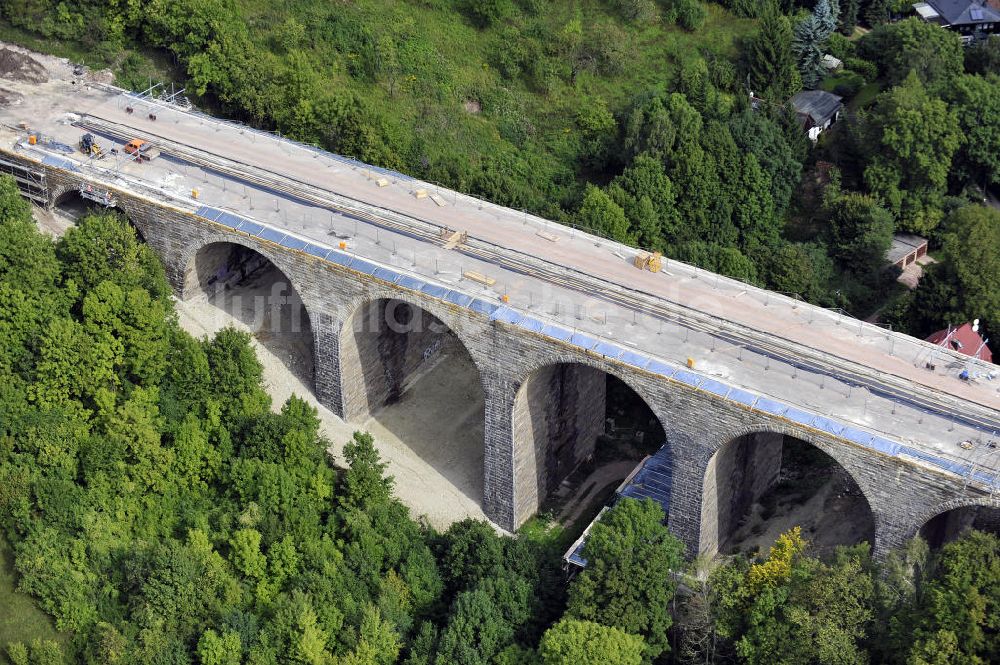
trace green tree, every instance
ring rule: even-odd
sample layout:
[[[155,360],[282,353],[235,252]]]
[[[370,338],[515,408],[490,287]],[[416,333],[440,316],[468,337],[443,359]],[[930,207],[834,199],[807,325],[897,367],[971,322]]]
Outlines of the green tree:
[[[833,304],[828,293],[834,272],[832,262],[824,246],[813,243],[797,243],[781,242],[765,255],[761,262],[764,267],[767,286],[779,292],[798,295],[808,302],[829,306]]]
[[[666,240],[675,238],[679,233],[680,222],[675,204],[674,186],[666,174],[662,162],[646,154],[640,154],[629,167],[613,180],[607,191],[610,198],[622,208],[629,222],[631,234],[636,236],[641,247],[662,249]]]
[[[628,244],[634,243],[635,239],[629,230],[629,224],[624,211],[607,193],[592,185],[588,185],[580,208],[576,216],[577,222],[580,226],[594,231],[600,235]]]
[[[971,74],[986,75],[991,74],[1000,75],[1000,36],[991,34],[988,38],[980,40],[965,49],[965,70]]]
[[[815,89],[825,74],[825,69],[822,63],[823,54],[824,32],[825,28],[817,19],[814,13],[795,24],[791,49],[796,58],[797,65],[803,87],[810,89]]]
[[[964,75],[956,78],[948,93],[948,99],[957,116],[960,128],[966,139],[955,157],[955,169],[962,177],[983,185],[1000,183],[1000,78]]]
[[[841,11],[839,21],[839,28],[841,33],[846,36],[851,36],[858,22],[862,0],[842,0]]]
[[[908,636],[898,635],[910,645],[907,662],[914,665],[964,663],[977,665],[995,662],[1000,658],[1000,633],[997,629],[997,614],[1000,610],[1000,537],[972,530],[961,538],[944,546],[927,572],[914,601],[912,627],[904,624],[898,627],[911,632]]]
[[[1000,323],[1000,212],[983,206],[969,205],[958,209],[948,219],[943,237],[942,262],[931,267],[918,286],[911,307],[918,334],[924,335],[946,325],[957,325],[980,317],[991,330]]]
[[[916,16],[900,21],[881,25],[863,38],[859,45],[859,55],[878,64],[881,74],[893,85],[900,85],[913,71],[927,88],[935,92],[946,90],[953,79],[963,72],[963,48],[957,33],[933,23],[924,21]]]
[[[713,574],[720,598],[719,633],[734,640],[736,653],[747,663],[828,664],[867,663],[867,655],[863,645],[874,615],[874,582],[870,573],[866,548],[840,549],[829,564],[805,555],[805,544],[796,528],[780,537],[765,561],[745,567],[734,565]]]
[[[64,266],[64,279],[73,281],[83,294],[105,281],[112,281],[127,291],[137,287],[146,290],[154,299],[161,300],[168,298],[171,292],[162,265],[150,249],[140,242],[134,229],[123,217],[113,214],[85,216],[63,236],[56,246],[57,254]]]
[[[884,265],[886,252],[892,241],[894,226],[893,216],[872,197],[857,193],[849,192],[835,198],[828,210],[831,254],[842,267],[858,274],[874,273]]]
[[[234,632],[225,632],[221,636],[214,630],[208,629],[199,640],[197,650],[201,665],[240,665],[242,658],[242,645],[238,634]]]
[[[642,638],[611,627],[588,621],[564,619],[548,630],[542,638],[539,649],[544,665],[640,665],[643,661],[644,644]]]
[[[668,650],[667,632],[672,622],[670,608],[675,588],[673,573],[681,568],[683,545],[671,535],[663,524],[664,516],[661,506],[650,500],[624,499],[609,511],[593,527],[584,547],[583,554],[589,565],[574,580],[569,590],[567,618],[592,621],[643,637],[646,643],[645,657],[655,659]]]
[[[917,75],[912,72],[902,84],[881,95],[875,109],[867,119],[866,126],[870,152],[864,174],[864,180],[871,192],[880,198],[896,218],[898,227],[918,233],[927,233],[936,227],[943,215],[941,208],[953,156],[963,141],[956,116],[943,101],[930,96]]]
[[[745,43],[743,56],[751,90],[757,95],[773,103],[781,104],[801,89],[801,78],[792,49],[793,34],[789,19],[781,13],[775,0],[769,0],[763,4],[765,8],[761,17],[758,30]]]

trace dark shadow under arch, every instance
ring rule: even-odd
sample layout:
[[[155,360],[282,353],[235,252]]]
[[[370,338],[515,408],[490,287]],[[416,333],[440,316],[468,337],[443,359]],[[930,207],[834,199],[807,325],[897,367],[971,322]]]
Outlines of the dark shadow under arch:
[[[1000,535],[1000,506],[980,505],[971,504],[956,507],[943,511],[926,521],[919,529],[919,534],[933,548],[938,548],[958,538],[966,531],[974,529]]]
[[[828,453],[812,443],[789,435],[764,430],[744,434],[730,439],[716,450],[706,467],[703,483],[699,553],[711,555],[739,550],[745,551],[766,550],[781,533],[799,525],[805,539],[811,542],[813,551],[822,554],[839,545],[850,545],[865,541],[874,544],[875,518],[867,497],[850,472]]]
[[[394,298],[378,298],[361,303],[347,320],[340,334],[340,359],[344,417],[348,422],[368,425],[371,430],[393,438],[418,456],[467,497],[482,506],[485,474],[485,399],[479,367],[459,335],[438,317],[414,303]]]
[[[127,211],[119,205],[111,206],[106,206],[83,197],[78,188],[69,188],[56,196],[51,207],[58,214],[74,222],[88,215],[116,214],[126,221],[136,234],[137,239],[142,243],[146,243],[146,235]]]
[[[188,258],[184,276],[183,297],[197,308],[197,303],[204,302],[213,306],[215,311],[198,311],[207,319],[206,326],[215,330],[231,323],[248,330],[261,345],[290,369],[311,391],[314,385],[314,344],[310,316],[298,292],[284,272],[262,253],[238,243],[219,241],[203,245]]]
[[[525,479],[516,483],[515,519],[519,524],[543,507],[551,508],[567,519],[590,503],[603,503],[617,485],[645,455],[655,453],[667,441],[664,426],[641,395],[618,377],[599,368],[576,362],[560,362],[534,369],[520,385],[514,399],[512,418],[515,477]]]

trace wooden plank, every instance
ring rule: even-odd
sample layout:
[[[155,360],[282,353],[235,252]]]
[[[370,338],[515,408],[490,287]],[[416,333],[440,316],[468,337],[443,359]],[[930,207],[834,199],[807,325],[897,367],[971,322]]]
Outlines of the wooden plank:
[[[464,278],[484,284],[487,286],[492,286],[496,283],[496,279],[487,276],[473,271],[464,271],[463,274]]]
[[[536,235],[542,238],[551,242],[556,242],[559,240],[559,236],[547,231],[541,230],[536,233]]]
[[[445,244],[443,246],[444,248],[449,250],[453,249],[463,242],[465,238],[465,234],[461,232],[456,231],[446,238]]]
[[[446,201],[440,196],[436,194],[429,195],[433,202],[439,207],[443,207],[447,205]]]

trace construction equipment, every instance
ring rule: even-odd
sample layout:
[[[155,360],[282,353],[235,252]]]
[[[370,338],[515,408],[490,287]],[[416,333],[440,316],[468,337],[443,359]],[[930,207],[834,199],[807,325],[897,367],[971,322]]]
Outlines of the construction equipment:
[[[82,135],[79,144],[79,149],[85,154],[95,159],[100,159],[104,157],[105,153],[92,133],[86,133]]]
[[[134,160],[138,162],[147,161],[151,161],[160,155],[160,151],[147,141],[137,138],[133,138],[126,143],[123,148],[126,153],[132,156]]]
[[[660,271],[662,267],[662,254],[659,252],[638,252],[634,259],[634,263],[635,267],[641,270],[648,270],[655,273]]]

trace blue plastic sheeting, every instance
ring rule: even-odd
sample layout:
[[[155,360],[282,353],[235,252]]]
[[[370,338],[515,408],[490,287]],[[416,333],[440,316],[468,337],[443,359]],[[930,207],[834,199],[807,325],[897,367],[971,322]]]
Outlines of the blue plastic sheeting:
[[[452,290],[447,296],[446,300],[464,308],[467,308],[474,298],[473,297],[461,292]]]
[[[265,227],[249,220],[245,220],[236,225],[235,229],[241,232],[247,233],[248,235],[257,236],[262,233]]]
[[[483,314],[491,318],[493,314],[498,307],[497,305],[480,299],[474,299],[470,305],[470,309],[475,312]]]
[[[758,396],[742,389],[733,387],[729,393],[728,398],[729,400],[752,408],[758,399]]]
[[[426,283],[422,286],[421,291],[426,294],[436,298],[443,299],[450,289],[430,283]]]
[[[866,447],[869,447],[874,436],[851,427],[845,427],[840,436],[848,440]]]
[[[202,217],[215,221],[221,213],[222,211],[212,208],[206,206],[202,206],[197,209],[195,214]]]
[[[816,415],[811,426],[815,429],[832,434],[836,436],[840,436],[846,426],[821,415]]]
[[[697,387],[703,382],[704,377],[682,369],[678,369],[673,375],[673,379],[690,386]]]
[[[668,378],[672,377],[676,371],[676,369],[660,361],[653,359],[647,366],[647,370]]]
[[[816,418],[816,415],[811,413],[806,412],[791,406],[789,406],[785,412],[784,417],[794,422],[811,427]]]
[[[633,351],[626,349],[620,357],[620,361],[644,370],[648,365],[651,359]]]
[[[591,350],[596,346],[597,340],[582,333],[574,332],[570,338],[570,342],[584,349]]]
[[[506,307],[502,307],[496,311],[493,318],[494,321],[499,321],[515,325],[519,325],[522,320],[526,320],[528,317],[522,315],[516,311]]]
[[[277,244],[281,244],[287,234],[283,232],[270,228],[265,228],[257,237],[264,239]]]
[[[377,267],[372,275],[377,278],[389,282],[394,283],[399,279],[399,274],[393,271],[383,267]]]
[[[707,378],[700,384],[700,389],[723,397],[726,397],[733,388],[714,379]]]
[[[397,284],[402,287],[414,291],[420,291],[425,282],[407,275],[401,275]]]
[[[542,329],[542,333],[547,336],[562,342],[569,342],[573,336],[572,332],[561,327],[545,324]]]
[[[327,258],[329,262],[346,267],[351,265],[352,259],[349,255],[336,251],[331,251]]]
[[[350,268],[359,272],[370,275],[373,275],[378,266],[363,259],[354,257],[350,265]]]
[[[284,247],[294,250],[299,251],[306,247],[308,243],[301,239],[291,236],[287,236],[282,243]]]
[[[604,342],[598,341],[593,350],[611,359],[618,359],[624,351],[624,350],[615,345]]]
[[[762,411],[775,415],[782,415],[790,408],[784,404],[762,396],[757,401],[755,408]]]
[[[42,159],[42,163],[47,165],[72,171],[78,171],[79,169],[76,163],[66,159],[51,155],[45,155]]]
[[[897,456],[900,445],[882,437],[875,436],[870,443],[869,446],[883,453],[892,456]]]
[[[518,325],[524,329],[541,333],[544,327],[542,323],[536,319],[528,317],[524,317],[519,321]]]
[[[317,245],[312,244],[308,244],[304,249],[305,252],[311,255],[318,257],[322,259],[326,259],[332,252],[330,249],[321,247]]]

